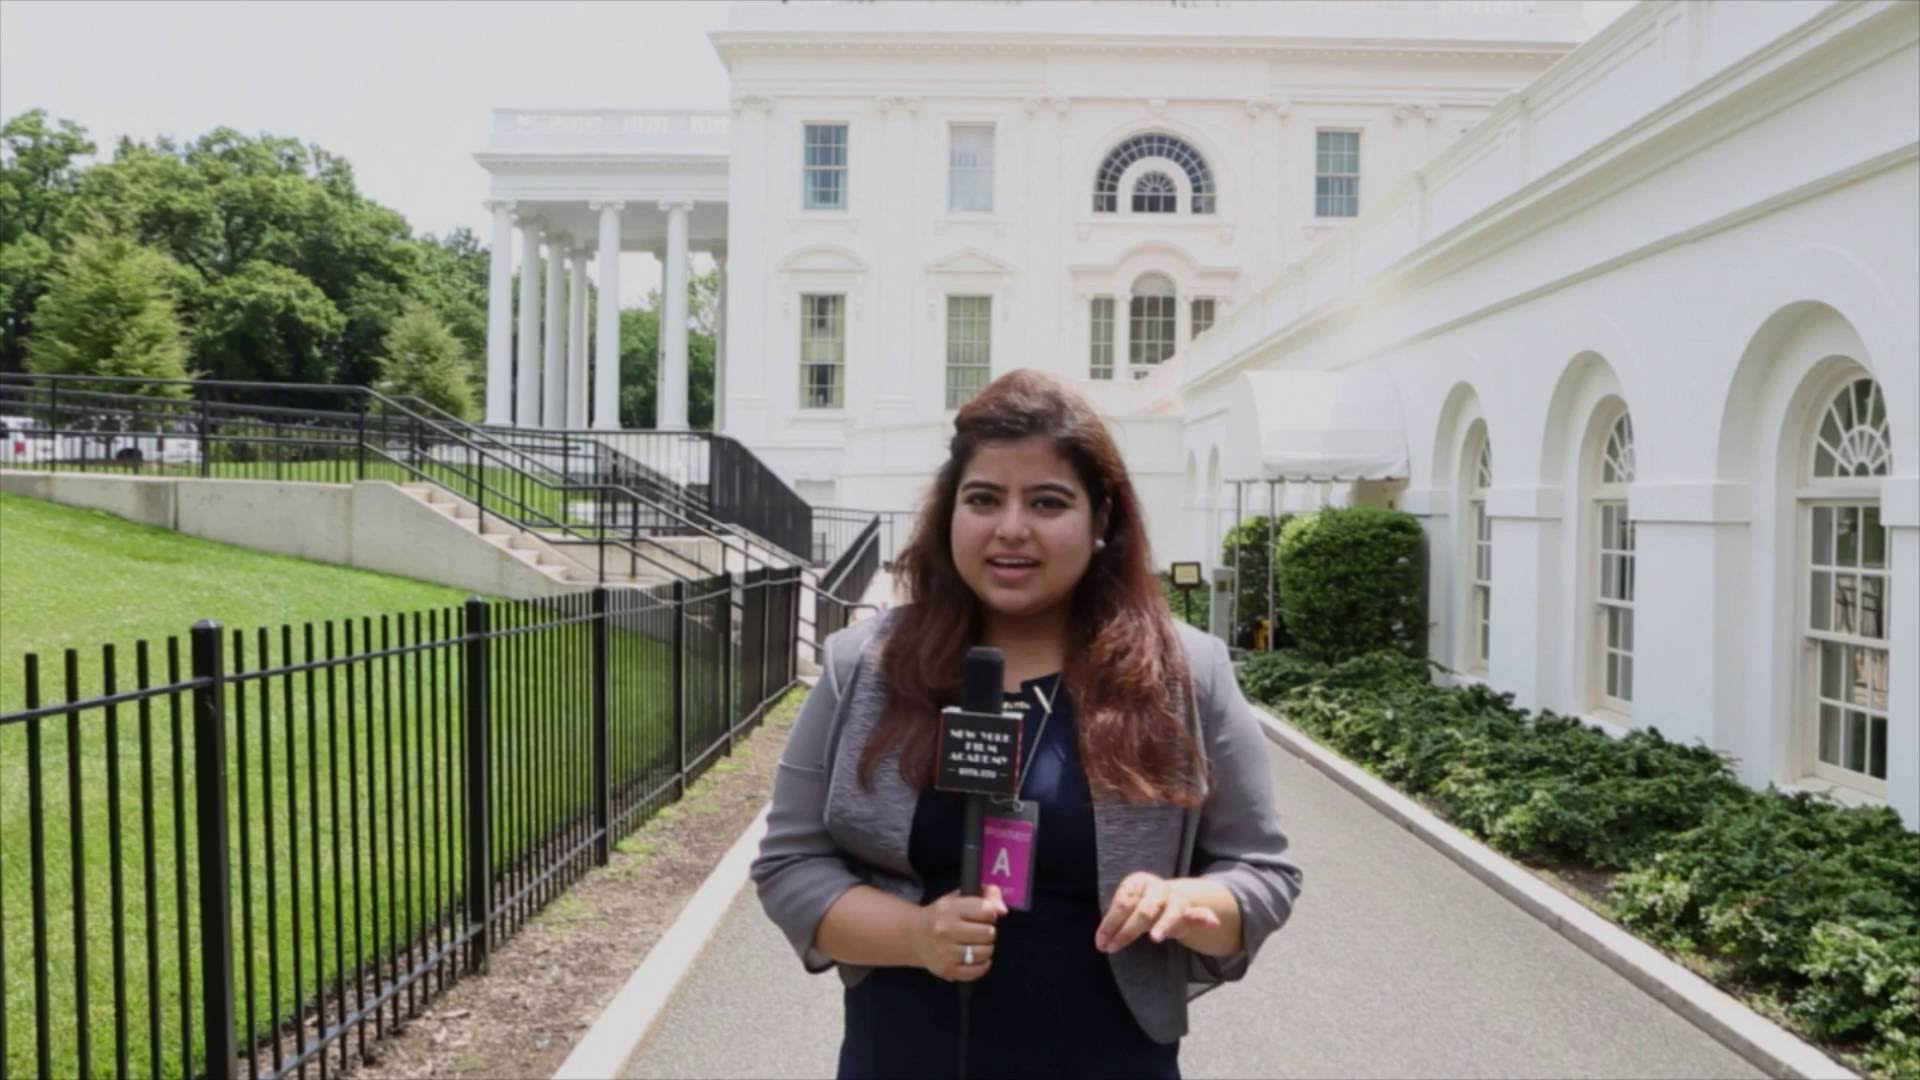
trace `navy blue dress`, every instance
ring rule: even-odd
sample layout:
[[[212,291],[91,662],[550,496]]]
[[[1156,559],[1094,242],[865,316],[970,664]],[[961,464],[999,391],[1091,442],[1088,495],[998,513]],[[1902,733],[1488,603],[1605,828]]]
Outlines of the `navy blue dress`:
[[[1156,1044],[1141,1029],[1121,996],[1106,955],[1096,951],[1092,938],[1101,919],[1092,799],[1079,754],[1072,706],[1060,692],[1022,791],[1041,806],[1030,911],[1013,911],[999,921],[992,967],[973,985],[968,1080],[1022,1077],[1178,1078],[1178,1044]],[[956,1066],[958,1007],[956,987],[921,968],[879,968],[845,993],[845,1028],[838,1073],[841,1078],[952,1077]],[[962,798],[928,789],[917,803],[909,850],[910,861],[925,885],[923,904],[958,889]],[[1008,708],[1025,711],[1022,757],[1033,747],[1044,711],[1035,690],[1054,691],[1057,675],[1023,682],[1020,695],[1007,694]]]

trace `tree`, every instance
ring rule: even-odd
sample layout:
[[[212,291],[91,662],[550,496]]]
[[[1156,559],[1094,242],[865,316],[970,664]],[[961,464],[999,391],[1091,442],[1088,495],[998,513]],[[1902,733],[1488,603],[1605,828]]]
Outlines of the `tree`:
[[[464,420],[473,417],[475,409],[472,375],[461,345],[449,326],[432,308],[420,303],[413,303],[394,321],[387,337],[383,354],[379,359],[381,373],[378,390],[393,396],[414,395]]]
[[[306,326],[306,334],[277,334],[282,343],[309,337],[324,343],[325,358],[223,348],[223,335],[195,334],[196,361],[228,378],[370,383],[379,376],[378,359],[392,323],[411,301],[428,302],[467,342],[470,361],[484,353],[485,255],[477,278],[470,267],[478,245],[415,240],[401,215],[360,195],[349,163],[317,146],[278,136],[250,137],[222,127],[184,145],[162,137],[149,144],[123,140],[113,162],[87,170],[79,199],[104,224],[168,254],[197,279],[181,289],[182,315],[189,326],[230,321],[233,309],[278,309],[285,324]]]
[[[623,427],[651,428],[656,426],[659,355],[659,314],[662,300],[658,290],[650,291],[643,307],[622,309],[620,321],[620,420]],[[693,430],[709,430],[713,428],[718,280],[717,270],[689,278],[689,333],[688,337],[689,425]]]
[[[79,236],[50,278],[48,288],[32,313],[36,328],[27,357],[28,370],[46,374],[115,376],[159,380],[188,378],[187,351],[167,284],[173,273],[164,256],[139,247],[124,237]],[[154,396],[187,397],[187,386],[178,384],[137,389]]]
[[[31,329],[31,315],[46,290],[59,247],[65,239],[70,212],[79,181],[78,160],[96,150],[79,125],[65,119],[51,126],[44,111],[34,110],[8,120],[0,130],[0,371],[20,371],[24,366]]]
[[[301,383],[333,383],[340,366],[338,345],[348,320],[314,284],[293,269],[254,260],[206,290],[196,332],[196,356],[216,378]]]

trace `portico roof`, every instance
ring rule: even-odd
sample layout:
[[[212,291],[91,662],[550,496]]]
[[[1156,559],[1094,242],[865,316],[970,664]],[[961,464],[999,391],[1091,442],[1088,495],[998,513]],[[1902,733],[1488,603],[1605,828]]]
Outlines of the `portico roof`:
[[[1265,370],[1245,372],[1239,375],[1228,413],[1223,478],[1230,481],[1343,481],[1405,478],[1409,469],[1399,396],[1389,377],[1377,367],[1333,371],[1303,370]]]

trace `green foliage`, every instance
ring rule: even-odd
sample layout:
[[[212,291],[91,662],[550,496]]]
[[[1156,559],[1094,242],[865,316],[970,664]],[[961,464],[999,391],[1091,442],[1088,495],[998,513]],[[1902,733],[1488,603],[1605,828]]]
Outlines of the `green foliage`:
[[[1236,572],[1236,625],[1233,629],[1233,644],[1251,646],[1251,628],[1255,619],[1266,615],[1269,609],[1269,569],[1272,553],[1285,526],[1293,515],[1284,514],[1276,518],[1265,515],[1248,517],[1229,530],[1222,540],[1221,563]],[[1278,629],[1274,647],[1284,647],[1290,643],[1284,618],[1281,613],[1276,572],[1272,602]]]
[[[31,314],[73,232],[119,237],[167,256],[175,311],[189,332],[187,366],[219,377],[246,380],[371,384],[395,321],[413,305],[427,305],[444,321],[458,345],[460,359],[478,375],[483,368],[488,254],[467,230],[415,239],[401,215],[360,195],[349,163],[319,147],[272,135],[251,137],[223,127],[190,142],[122,140],[110,162],[79,169],[79,159],[93,150],[82,129],[66,120],[56,127],[37,111],[16,117],[0,130],[0,348],[0,371],[21,369],[33,331]]]
[[[1609,898],[1621,922],[1671,951],[1707,958],[1726,982],[1808,1033],[1852,1049],[1857,1063],[1880,1076],[1920,1075],[1920,833],[1907,831],[1892,810],[1845,808],[1812,796],[1754,792],[1738,782],[1724,756],[1704,747],[1681,747],[1649,729],[1615,739],[1574,719],[1516,710],[1510,696],[1479,687],[1445,689],[1431,685],[1425,661],[1386,649],[1333,665],[1290,653],[1253,657],[1242,667],[1241,683],[1250,697],[1269,703],[1298,727],[1434,808],[1442,816],[1513,858],[1617,872]]]
[[[660,339],[659,334],[660,292],[651,291],[643,307],[623,309],[620,314],[620,380],[619,413],[622,426],[648,429],[656,425]],[[689,393],[688,422],[694,430],[712,430],[714,418],[715,327],[717,316],[718,272],[710,271],[689,277],[689,332],[688,347]]]
[[[1788,1016],[1821,1038],[1877,1044],[1882,1067],[1897,1074],[1920,1069],[1920,833],[1910,832],[1888,808],[1846,808],[1806,794],[1772,795],[1725,803],[1614,883],[1612,898],[1623,923],[1678,951],[1708,953],[1725,964],[1730,979],[1773,988]]]
[[[54,269],[56,247],[64,241],[79,179],[77,160],[96,149],[77,124],[64,120],[52,125],[43,110],[34,110],[8,120],[0,130],[0,372],[23,369],[34,311]]]
[[[1422,533],[1416,519],[1402,511],[1360,506],[1322,510],[1293,518],[1282,528],[1278,546],[1277,584],[1289,631],[1300,649],[1314,658],[1334,662],[1388,648],[1419,656],[1426,636],[1422,599],[1425,584],[1421,553]]]
[[[389,395],[418,397],[460,418],[471,418],[476,410],[470,368],[462,354],[462,349],[449,327],[430,307],[414,303],[392,325],[380,363],[381,378],[377,388]]]
[[[60,263],[33,314],[36,327],[27,359],[29,369],[38,373],[165,379],[187,379],[186,350],[167,284],[169,273],[165,257],[141,248],[123,237],[96,238],[82,235]],[[141,388],[158,396],[186,397],[186,384]]]
[[[302,383],[333,383],[340,369],[339,345],[347,320],[325,294],[297,272],[275,264],[254,260],[206,290],[197,327],[197,354],[213,376],[220,379]]]

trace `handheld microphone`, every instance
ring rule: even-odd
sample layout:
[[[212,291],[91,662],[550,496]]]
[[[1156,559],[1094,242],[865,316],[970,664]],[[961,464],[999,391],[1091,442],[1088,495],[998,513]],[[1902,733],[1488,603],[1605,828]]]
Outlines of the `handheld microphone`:
[[[934,788],[965,794],[961,856],[961,895],[980,896],[985,803],[988,796],[1018,796],[1022,722],[1018,714],[1002,711],[1004,660],[998,648],[972,647],[963,661],[960,706],[943,709]],[[960,1006],[957,1078],[965,1080],[972,983],[958,984]]]

